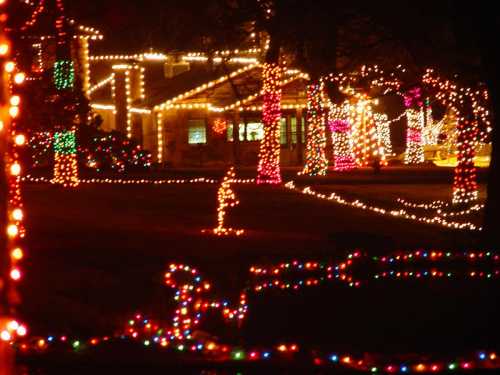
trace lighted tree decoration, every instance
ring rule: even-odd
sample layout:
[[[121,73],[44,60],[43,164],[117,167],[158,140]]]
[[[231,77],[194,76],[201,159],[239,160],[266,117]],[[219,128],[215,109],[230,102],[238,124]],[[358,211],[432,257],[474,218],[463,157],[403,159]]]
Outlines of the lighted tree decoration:
[[[375,101],[364,94],[355,94],[356,101],[351,106],[351,120],[353,124],[352,136],[353,142],[353,151],[357,165],[361,167],[370,166],[375,160],[379,161],[381,165],[387,165],[384,149],[382,146],[381,141],[378,135],[377,127],[372,106]]]
[[[424,114],[422,92],[421,87],[415,87],[407,92],[404,96],[404,102],[406,109],[407,122],[408,122],[406,139],[405,164],[418,164],[424,162],[423,137],[423,132],[425,123]]]
[[[321,92],[321,87],[319,83],[315,83],[308,86],[307,95],[307,113],[308,125],[307,127],[306,160],[304,168],[301,173],[311,176],[326,175],[328,167],[328,161],[325,153],[326,149],[325,117],[323,111]]]
[[[330,112],[328,124],[331,130],[333,147],[334,161],[334,171],[348,171],[356,168],[356,165],[353,153],[353,149],[351,133],[351,124],[348,115],[349,113],[348,104],[347,104],[336,110],[330,110]]]
[[[379,140],[380,144],[383,149],[384,154],[386,157],[393,154],[391,138],[391,131],[390,126],[391,122],[388,120],[388,116],[386,114],[374,113],[374,117],[376,125],[377,131],[377,136]]]
[[[282,96],[281,81],[282,69],[279,64],[271,63],[267,63],[263,65],[263,114],[264,136],[260,143],[257,184],[281,184],[280,161],[280,130],[281,108],[281,94]]]
[[[0,237],[0,373],[9,373],[12,357],[11,344],[17,337],[26,335],[26,327],[17,322],[15,308],[21,301],[15,284],[23,277],[19,265],[24,255],[22,247],[22,243],[25,236],[25,229],[23,225],[23,208],[20,184],[22,168],[19,161],[18,148],[25,143],[25,136],[17,131],[16,123],[20,113],[21,98],[16,93],[16,87],[24,82],[24,74],[18,71],[15,63],[9,59],[12,47],[10,42],[3,32],[7,15],[1,8],[5,5],[5,1],[0,1],[0,139],[0,225],[3,233]]]
[[[73,122],[69,124],[60,124],[57,130],[54,134],[54,171],[53,182],[68,187],[75,187],[79,185],[77,154],[76,127],[78,124],[78,119],[75,112]],[[71,59],[71,55],[68,36],[66,29],[66,19],[64,15],[64,8],[61,0],[57,0],[58,16],[55,26],[57,33],[57,58],[54,64],[54,85],[57,91],[73,91],[75,87],[75,74],[73,61]]]
[[[237,200],[236,196],[230,184],[234,183],[235,174],[234,167],[231,167],[226,174],[218,190],[217,196],[218,200],[217,217],[217,227],[211,230],[212,233],[219,236],[223,236],[234,235],[239,236],[244,233],[244,229],[234,229],[225,227],[225,223],[226,209],[239,205],[239,200]],[[202,230],[203,234],[208,231]]]
[[[377,161],[381,166],[387,164],[385,151],[380,137],[372,108],[373,105],[378,103],[378,99],[374,99],[370,94],[372,92],[383,95],[393,92],[398,92],[401,86],[401,81],[397,76],[403,69],[398,66],[395,72],[386,73],[377,66],[363,66],[358,70],[346,74],[342,73],[334,74],[330,74],[321,78],[321,93],[324,104],[329,102],[327,90],[327,84],[332,83],[341,94],[348,97],[349,119],[351,126],[353,151],[357,166],[367,166]]]
[[[488,92],[484,87],[480,87],[473,89],[469,87],[465,87],[436,75],[434,71],[429,69],[423,77],[423,83],[435,92],[436,99],[446,106],[456,115],[457,125],[457,143],[458,153],[457,155],[458,163],[455,169],[452,204],[458,205],[469,204],[478,200],[478,188],[476,170],[474,163],[475,150],[479,141],[480,127],[489,129],[491,124],[489,119],[490,114],[487,108],[488,96]]]

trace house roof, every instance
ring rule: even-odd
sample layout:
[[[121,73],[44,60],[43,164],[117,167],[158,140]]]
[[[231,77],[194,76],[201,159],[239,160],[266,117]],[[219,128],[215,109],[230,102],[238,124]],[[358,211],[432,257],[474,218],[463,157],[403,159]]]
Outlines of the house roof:
[[[255,106],[262,102],[262,66],[258,64],[244,66],[233,64],[224,65],[218,64],[211,66],[204,62],[193,62],[189,63],[189,69],[171,78],[165,77],[165,61],[140,61],[127,59],[119,63],[138,64],[144,68],[145,98],[136,100],[131,104],[135,107],[154,109],[160,107],[164,108],[173,104],[178,105],[199,103],[208,105],[213,109],[219,111],[231,110],[243,106]],[[108,61],[100,60],[91,63],[91,72],[94,85],[101,82],[103,86],[97,85],[92,91],[92,101],[100,103],[111,103],[111,81],[107,82],[113,71],[113,66],[118,62],[114,60]],[[305,103],[306,98],[305,87],[305,81],[309,77],[302,73],[290,70],[284,75],[282,87],[287,89],[283,93],[283,103],[292,105]]]

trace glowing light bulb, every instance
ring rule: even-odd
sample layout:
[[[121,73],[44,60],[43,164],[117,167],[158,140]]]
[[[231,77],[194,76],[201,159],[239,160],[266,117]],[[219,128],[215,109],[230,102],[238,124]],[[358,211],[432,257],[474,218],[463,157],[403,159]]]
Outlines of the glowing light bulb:
[[[17,221],[21,221],[23,218],[23,211],[19,208],[12,210],[12,215],[13,219]]]
[[[26,142],[26,138],[24,134],[19,134],[15,136],[15,141],[16,145],[20,146],[25,144]]]
[[[19,105],[21,101],[20,97],[17,95],[15,95],[10,98],[10,104],[13,106],[19,106]]]
[[[17,236],[19,231],[17,225],[13,224],[12,224],[7,227],[7,233],[10,237],[14,237]]]
[[[22,248],[15,248],[11,253],[12,258],[16,260],[20,260],[22,259],[24,255],[22,250],[20,249]]]
[[[10,73],[14,71],[15,67],[15,66],[14,62],[10,62],[12,61],[5,63],[5,68],[6,72]]]
[[[20,72],[21,73],[17,73],[14,77],[14,82],[19,85],[20,84],[21,84],[25,81],[25,77],[26,78],[24,73]]]
[[[11,174],[15,176],[18,176],[21,172],[21,168],[20,164],[16,162],[17,163],[12,164],[10,170]]]
[[[0,334],[0,339],[3,341],[10,341],[11,339],[11,335],[7,330],[3,330]]]
[[[15,281],[20,280],[21,276],[21,273],[19,269],[13,269],[12,271],[11,269],[10,275],[11,279]]]
[[[6,56],[9,51],[9,45],[6,43],[2,43],[0,46],[0,56]],[[5,1],[1,0],[0,0],[0,4],[1,4]]]

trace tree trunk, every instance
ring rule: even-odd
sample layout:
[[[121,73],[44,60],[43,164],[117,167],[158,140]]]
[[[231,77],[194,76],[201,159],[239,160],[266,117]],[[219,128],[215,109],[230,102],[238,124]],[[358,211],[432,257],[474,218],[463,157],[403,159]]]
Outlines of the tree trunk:
[[[326,147],[326,137],[324,116],[323,109],[321,102],[320,84],[314,80],[312,84],[308,85],[307,100],[307,111],[308,127],[306,141],[306,162],[302,173],[311,176],[326,175],[328,167],[328,162],[325,151]]]
[[[281,108],[281,83],[282,69],[279,64],[280,43],[271,35],[270,47],[266,58],[266,62],[263,67],[263,97],[262,120],[264,127],[264,137],[261,141],[260,145],[259,156],[257,180],[257,184],[277,184],[281,183],[280,161],[280,130]]]

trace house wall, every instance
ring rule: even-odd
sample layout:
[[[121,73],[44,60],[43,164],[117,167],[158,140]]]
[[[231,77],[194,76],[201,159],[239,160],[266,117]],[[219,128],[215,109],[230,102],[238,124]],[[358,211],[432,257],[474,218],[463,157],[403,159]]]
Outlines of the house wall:
[[[207,166],[220,166],[230,164],[236,164],[237,159],[242,166],[257,166],[260,141],[233,141],[228,140],[227,132],[218,135],[213,129],[211,124],[222,115],[202,110],[169,110],[162,112],[162,136],[163,140],[162,157],[164,164],[174,167]],[[302,165],[304,146],[300,124],[304,120],[300,111],[291,110],[282,114],[286,121],[286,138],[287,142],[281,145],[280,159],[283,166],[298,166]],[[197,122],[190,123],[190,120],[199,121],[205,126],[206,143],[200,144],[189,144],[189,126],[198,126]],[[260,113],[246,114],[247,122],[260,121]],[[297,142],[292,142],[292,118],[297,118],[296,135]],[[143,146],[150,150],[157,145],[157,139],[151,136],[149,143]],[[154,126],[155,121],[151,120],[151,124],[144,126],[149,127]],[[232,122],[231,116],[227,120],[228,124]],[[240,124],[244,121],[240,119]],[[157,156],[156,152],[152,153]]]

